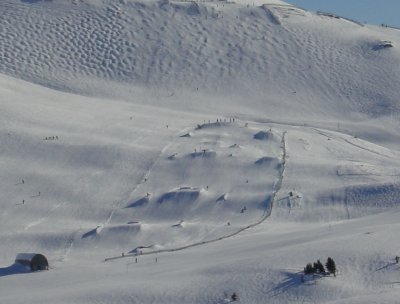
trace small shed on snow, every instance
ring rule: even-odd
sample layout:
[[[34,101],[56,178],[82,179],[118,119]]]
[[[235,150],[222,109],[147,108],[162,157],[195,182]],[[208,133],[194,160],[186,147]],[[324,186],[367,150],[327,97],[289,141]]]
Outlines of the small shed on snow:
[[[45,256],[41,254],[35,253],[21,253],[17,255],[15,262],[16,263],[23,265],[30,268],[32,272],[33,271],[44,270],[48,270],[49,265],[47,260]]]

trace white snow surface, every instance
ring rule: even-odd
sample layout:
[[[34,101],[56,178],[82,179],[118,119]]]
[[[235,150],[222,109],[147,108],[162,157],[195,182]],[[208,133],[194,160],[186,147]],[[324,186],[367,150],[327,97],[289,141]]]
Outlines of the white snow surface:
[[[238,293],[240,303],[398,303],[400,267],[393,258],[400,253],[398,241],[400,178],[399,96],[400,86],[400,34],[398,30],[361,24],[341,18],[308,12],[279,0],[245,1],[27,0],[3,0],[0,4],[0,260],[0,303],[228,303],[231,293]],[[49,259],[50,270],[33,273],[13,262],[19,253],[42,253]],[[338,269],[337,276],[301,277],[305,264],[333,257]]]

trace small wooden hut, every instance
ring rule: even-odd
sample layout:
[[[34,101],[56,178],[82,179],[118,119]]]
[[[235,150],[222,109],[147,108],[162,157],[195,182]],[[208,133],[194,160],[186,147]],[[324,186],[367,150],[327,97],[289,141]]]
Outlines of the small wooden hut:
[[[31,271],[46,270],[48,270],[49,266],[48,262],[45,256],[41,254],[35,253],[21,253],[17,255],[15,262],[16,263],[23,265],[30,268]]]

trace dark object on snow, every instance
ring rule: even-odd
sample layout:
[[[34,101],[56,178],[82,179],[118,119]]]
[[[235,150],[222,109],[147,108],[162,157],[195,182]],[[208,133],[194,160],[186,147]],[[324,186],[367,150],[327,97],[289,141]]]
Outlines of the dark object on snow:
[[[231,297],[231,301],[237,301],[238,299],[238,295],[235,293],[233,293]]]
[[[326,268],[328,272],[334,274],[335,277],[336,275],[336,266],[334,260],[330,257],[328,257],[326,264]]]
[[[304,274],[308,275],[313,274],[315,274],[316,270],[311,263],[308,263],[304,269]]]
[[[321,274],[325,273],[325,269],[323,265],[320,260],[319,261],[318,259],[316,263],[314,263],[314,268],[317,273],[321,273]]]
[[[259,132],[253,135],[254,139],[259,140],[267,140],[271,138],[272,137],[272,133],[270,132],[263,131],[259,131]]]
[[[382,41],[380,45],[382,49],[383,48],[389,48],[393,47],[393,43],[390,41]]]
[[[383,49],[392,48],[394,46],[392,42],[390,41],[382,41],[378,43],[373,47],[373,50],[378,51]]]
[[[398,256],[395,257],[396,264],[398,264],[400,259],[400,257]]]
[[[15,263],[23,265],[30,268],[31,271],[48,270],[49,266],[48,262],[45,256],[41,254],[35,253],[19,253],[16,258]]]

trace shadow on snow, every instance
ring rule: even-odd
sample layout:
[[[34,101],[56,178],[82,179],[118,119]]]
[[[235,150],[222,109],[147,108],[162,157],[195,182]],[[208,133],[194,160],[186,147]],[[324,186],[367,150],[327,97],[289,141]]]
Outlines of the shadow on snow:
[[[30,273],[30,270],[26,267],[22,265],[18,264],[13,264],[7,267],[0,267],[0,277],[18,274]]]

